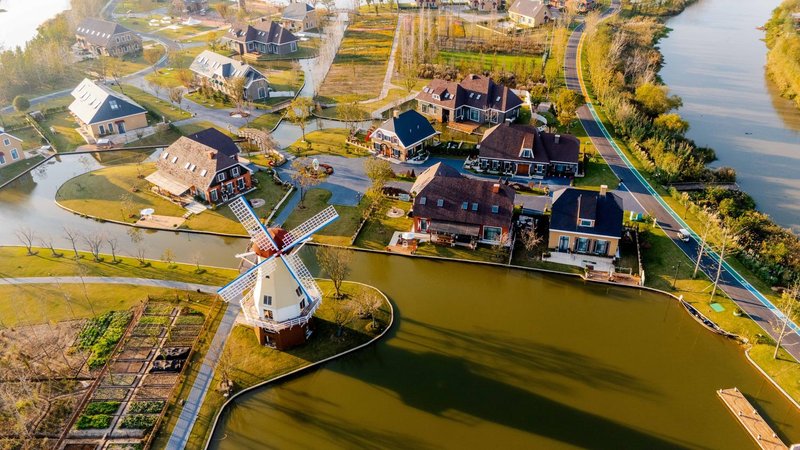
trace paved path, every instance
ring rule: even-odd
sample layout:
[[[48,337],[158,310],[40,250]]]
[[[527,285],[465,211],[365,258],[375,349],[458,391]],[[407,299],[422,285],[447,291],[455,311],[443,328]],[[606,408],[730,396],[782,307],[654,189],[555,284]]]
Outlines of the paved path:
[[[197,419],[202,404],[213,379],[215,368],[223,349],[225,343],[235,324],[240,311],[239,305],[234,303],[228,303],[222,320],[216,332],[193,384],[190,393],[186,399],[178,419],[166,447],[169,450],[180,450],[186,447],[190,433]]]
[[[624,155],[600,121],[591,103],[578,108],[578,118],[597,149],[615,174],[624,182],[623,187],[627,189],[643,209],[655,217],[658,225],[688,257],[692,261],[696,261],[700,248],[700,238],[694,231],[689,242],[680,241],[676,235],[680,228],[691,230],[690,226],[681,219],[680,215],[671,209]],[[718,286],[769,335],[777,337],[777,329],[784,316],[772,304],[725,261]],[[573,31],[569,39],[565,60],[565,76],[568,88],[583,93],[583,88],[579,74],[577,54],[584,28],[582,24]],[[701,261],[701,268],[712,280],[716,275],[719,259],[717,254],[708,250]],[[800,335],[792,331],[784,338],[783,347],[795,358],[800,360]],[[614,0],[611,8],[604,13],[605,18],[617,11],[619,0]],[[689,264],[688,260],[681,263]]]
[[[54,276],[50,277],[6,277],[0,278],[0,285],[52,284],[56,283],[67,284],[76,284],[80,283],[95,284],[117,284],[171,288],[190,291],[198,291],[208,293],[215,293],[219,287],[200,284],[166,280],[142,278],[120,277],[89,277],[65,276],[61,277]]]

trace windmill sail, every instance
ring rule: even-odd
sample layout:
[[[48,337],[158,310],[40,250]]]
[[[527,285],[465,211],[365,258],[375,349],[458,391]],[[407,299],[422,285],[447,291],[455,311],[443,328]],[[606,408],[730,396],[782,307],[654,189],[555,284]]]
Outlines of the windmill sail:
[[[240,196],[228,204],[234,214],[244,227],[255,245],[262,250],[267,251],[276,251],[278,247],[252,209],[247,201],[244,197]]]
[[[245,295],[246,292],[253,289],[260,274],[265,275],[271,274],[275,269],[276,265],[275,260],[275,255],[254,266],[231,282],[219,289],[217,293],[222,297],[224,301],[229,302],[234,301]]]
[[[289,270],[298,282],[312,305],[316,305],[321,301],[322,295],[321,290],[315,281],[308,269],[296,253],[292,254],[282,255],[282,259]]]
[[[339,215],[333,206],[329,206],[286,234],[283,240],[285,246],[281,251],[286,252],[293,247],[335,220],[338,219]]]

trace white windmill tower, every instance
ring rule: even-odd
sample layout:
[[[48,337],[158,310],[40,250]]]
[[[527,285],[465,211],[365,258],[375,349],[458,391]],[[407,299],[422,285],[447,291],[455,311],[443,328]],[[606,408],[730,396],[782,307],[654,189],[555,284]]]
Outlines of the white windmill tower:
[[[240,196],[228,205],[251,237],[252,245],[250,252],[236,255],[253,266],[217,292],[226,302],[239,301],[246,321],[254,327],[260,343],[274,346],[280,350],[304,343],[312,331],[310,322],[322,299],[322,293],[309,271],[297,254],[302,245],[309,240],[310,236],[338,218],[338,213],[331,205],[294,229],[289,231],[279,228],[266,228],[257,217],[247,201]],[[250,261],[255,256],[256,262]]]

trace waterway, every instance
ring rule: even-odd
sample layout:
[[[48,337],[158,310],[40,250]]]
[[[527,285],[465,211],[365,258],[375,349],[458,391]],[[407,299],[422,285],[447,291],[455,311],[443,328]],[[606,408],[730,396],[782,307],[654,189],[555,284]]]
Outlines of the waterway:
[[[355,259],[352,278],[378,286],[392,299],[397,311],[395,328],[374,346],[293,379],[243,395],[229,407],[212,439],[213,450],[265,447],[287,449],[314,448],[648,448],[701,448],[750,449],[756,446],[716,395],[715,389],[736,386],[745,392],[787,439],[800,442],[800,413],[748,364],[739,345],[709,332],[693,321],[676,301],[653,293],[579,283],[573,278],[450,262],[446,263],[360,253]]]
[[[0,9],[7,10],[0,13],[0,48],[9,49],[19,46],[23,47],[27,41],[35,37],[38,27],[44,22],[70,7],[70,0],[0,0]]]
[[[767,48],[763,41],[764,32],[756,29],[768,20],[773,9],[780,4],[781,0],[767,0],[732,3],[726,0],[700,0],[666,22],[672,30],[659,44],[665,64],[660,74],[673,93],[682,97],[684,105],[679,112],[692,124],[687,135],[700,145],[714,148],[719,159],[714,165],[735,167],[739,183],[757,202],[759,209],[769,214],[778,223],[800,233],[800,112],[791,101],[781,98],[773,83],[767,79],[764,69]]]

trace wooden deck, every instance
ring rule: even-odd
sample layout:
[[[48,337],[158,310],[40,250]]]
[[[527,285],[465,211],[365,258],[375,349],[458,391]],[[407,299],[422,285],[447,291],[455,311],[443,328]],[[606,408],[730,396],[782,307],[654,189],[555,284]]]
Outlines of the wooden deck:
[[[756,442],[761,449],[768,450],[785,450],[789,448],[780,440],[767,422],[737,388],[731,388],[729,389],[722,389],[717,391],[718,395]]]
[[[468,134],[471,134],[482,125],[474,122],[459,122],[451,121],[446,124],[448,128]]]

